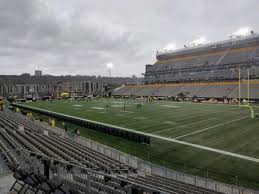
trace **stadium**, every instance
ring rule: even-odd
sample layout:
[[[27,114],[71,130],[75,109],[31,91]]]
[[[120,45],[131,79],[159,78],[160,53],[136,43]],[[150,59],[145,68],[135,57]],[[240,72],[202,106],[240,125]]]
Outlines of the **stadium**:
[[[145,80],[146,85],[134,86],[128,86],[122,87],[115,91],[113,95],[124,96],[149,96],[173,98],[179,97],[182,99],[202,98],[207,99],[213,98],[221,100],[227,99],[250,98],[254,101],[258,99],[258,71],[259,51],[258,47],[259,41],[259,36],[252,33],[249,37],[233,39],[195,47],[181,49],[174,52],[157,52],[157,62],[153,65],[146,65]],[[248,79],[254,80],[249,84],[251,93],[247,96],[248,85],[247,84]],[[241,92],[238,91],[240,87]],[[248,69],[250,73],[248,74]]]
[[[0,194],[201,194],[259,194],[259,129],[259,34],[249,28],[243,28],[221,40],[216,32],[224,33],[235,28],[224,23],[228,20],[221,2],[220,7],[226,21],[222,21],[220,30],[209,12],[217,10],[212,2],[208,5],[203,1],[204,7],[197,2],[181,5],[177,3],[135,2],[130,4],[126,1],[121,6],[119,2],[100,3],[93,2],[93,7],[87,2],[73,3],[53,1],[17,2],[13,5],[7,0],[0,2],[0,27],[0,66],[3,71],[0,76]],[[169,44],[163,49],[155,48],[170,40],[173,32],[179,42],[186,41],[199,31],[209,33],[214,41],[206,41],[203,37],[177,48],[173,44]],[[207,29],[197,29],[205,17],[204,13],[208,16]],[[151,61],[146,50],[152,51],[155,56]],[[182,19],[183,14],[191,19],[192,24]],[[234,10],[238,7],[238,3],[231,5]],[[235,15],[227,8],[228,16]],[[239,16],[236,25],[242,22]],[[138,17],[133,23],[135,12]],[[177,20],[172,21],[176,12]],[[249,11],[254,9],[249,3]],[[151,62],[143,63],[147,58]],[[46,65],[34,65],[39,62]],[[31,76],[31,69],[36,69]]]
[[[1,141],[2,171],[9,169],[14,172],[15,183],[10,190],[22,192],[44,192],[63,193],[67,192],[74,193],[213,193],[257,193],[258,143],[256,136],[259,122],[257,118],[258,107],[257,103],[259,96],[258,91],[259,83],[257,79],[259,75],[259,36],[253,33],[251,35],[214,43],[173,51],[157,53],[157,62],[153,65],[147,65],[143,84],[132,84],[119,86],[112,91],[111,97],[92,96],[74,96],[69,93],[65,96],[21,101],[14,98],[8,108],[2,103],[1,122]],[[75,128],[81,132],[79,137],[74,132]]]

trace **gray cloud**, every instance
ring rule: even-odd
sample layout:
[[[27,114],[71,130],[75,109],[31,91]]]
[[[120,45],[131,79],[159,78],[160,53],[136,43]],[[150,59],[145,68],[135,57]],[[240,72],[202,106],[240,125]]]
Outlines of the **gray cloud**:
[[[36,67],[49,74],[66,74],[107,75],[106,63],[110,62],[114,63],[113,75],[120,76],[139,75],[144,72],[145,64],[155,62],[155,51],[172,42],[176,43],[178,48],[200,36],[206,36],[208,40],[213,41],[224,39],[226,35],[244,26],[250,26],[259,32],[259,25],[257,21],[259,14],[258,10],[259,4],[258,0],[220,0],[216,1],[210,0],[142,0],[120,1],[116,0],[104,1],[98,0],[94,1],[82,0],[73,1],[65,0],[0,0],[0,60],[1,74],[20,74],[24,72],[32,73]]]

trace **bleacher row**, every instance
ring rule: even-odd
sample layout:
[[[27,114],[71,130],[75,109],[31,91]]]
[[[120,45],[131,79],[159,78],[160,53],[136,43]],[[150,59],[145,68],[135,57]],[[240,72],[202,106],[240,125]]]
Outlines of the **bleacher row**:
[[[234,50],[230,48],[224,51],[194,56],[189,56],[181,58],[176,57],[171,59],[165,60],[159,60],[153,65],[146,65],[145,80],[146,83],[167,82],[187,81],[214,80],[223,80],[238,79],[239,73],[237,72],[239,66],[244,69],[251,68],[251,74],[250,76],[254,78],[259,77],[259,46],[256,47],[250,47],[239,49],[234,49]],[[241,74],[242,78],[246,76],[245,72]]]
[[[239,97],[239,87],[238,83],[234,82],[229,82],[227,83],[213,83],[179,84],[161,84],[147,85],[149,84],[143,85],[129,85],[118,88],[113,91],[113,96],[129,96],[142,97],[140,96],[147,97],[151,96],[158,97],[180,97],[195,98],[193,97],[202,98],[221,98],[235,99]],[[259,99],[259,83],[250,83],[250,99]],[[248,86],[246,82],[241,84],[241,89],[240,94],[241,98],[247,98]]]
[[[218,192],[213,191],[175,180],[153,175],[138,175],[138,169],[123,163],[89,148],[77,142],[60,136],[37,124],[29,119],[13,113],[8,112],[0,112],[0,145],[1,155],[9,165],[10,169],[14,172],[14,176],[20,184],[15,184],[12,190],[22,193],[26,193],[25,189],[35,193],[94,193],[103,194],[114,193],[118,194],[129,193],[166,193],[181,194],[194,193],[198,194],[209,193],[213,194]],[[46,176],[46,162],[49,166],[50,176]]]
[[[42,133],[40,131],[42,127],[38,127],[33,123],[28,123],[28,121],[22,121],[20,117],[15,117],[12,115],[8,115],[0,114],[0,126],[2,129],[1,131],[3,135],[13,135],[14,140],[13,141],[14,146],[10,149],[16,149],[22,147],[34,152],[41,153],[54,158],[71,162],[76,161],[81,164],[85,165],[86,167],[104,171],[124,171],[133,170],[131,167],[124,164],[106,156],[99,154],[88,148],[75,143],[50,133],[49,136],[46,136]],[[13,130],[18,128],[19,125],[25,126],[26,130],[24,132],[17,130]]]

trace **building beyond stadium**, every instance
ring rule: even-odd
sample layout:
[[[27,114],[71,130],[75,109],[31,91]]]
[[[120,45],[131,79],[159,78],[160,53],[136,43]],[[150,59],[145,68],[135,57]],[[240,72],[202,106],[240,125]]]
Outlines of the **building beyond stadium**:
[[[116,87],[123,84],[128,83],[137,83],[142,82],[142,78],[128,77],[114,77],[78,76],[69,76],[71,75],[63,76],[42,75],[38,72],[37,75],[32,76],[26,73],[21,75],[0,75],[0,96],[7,98],[12,97],[24,98],[28,96],[57,96],[64,92],[68,92],[69,94],[84,95],[95,95],[102,94],[106,90],[107,86],[112,87]]]
[[[157,60],[155,64],[151,65],[146,65],[145,80],[145,85],[125,86],[114,91],[114,95],[125,96],[156,96],[179,97],[185,97],[192,98],[196,97],[207,98],[238,98],[239,94],[239,73],[240,71],[241,85],[241,97],[246,98],[248,89],[247,85],[248,69],[250,76],[250,94],[252,99],[259,99],[259,81],[256,80],[259,78],[259,35],[252,33],[250,36],[235,38],[223,41],[181,49],[174,51],[157,52],[156,58]]]

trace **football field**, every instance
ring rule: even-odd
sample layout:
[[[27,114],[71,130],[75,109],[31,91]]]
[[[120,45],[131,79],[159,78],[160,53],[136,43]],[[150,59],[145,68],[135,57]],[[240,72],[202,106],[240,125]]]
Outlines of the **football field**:
[[[230,182],[237,181],[237,176],[240,183],[244,184],[245,179],[249,182],[253,182],[259,179],[258,171],[259,167],[259,118],[250,119],[250,110],[247,108],[241,108],[237,105],[207,104],[183,102],[155,101],[149,102],[142,100],[102,99],[90,100],[92,101],[80,100],[59,100],[47,101],[27,102],[26,105],[79,117],[123,127],[149,134],[151,135],[151,146],[143,145],[128,141],[124,139],[84,128],[80,129],[82,135],[144,159],[170,167],[175,168],[204,176],[209,176],[213,178],[223,179]],[[253,106],[256,113],[259,107]]]

